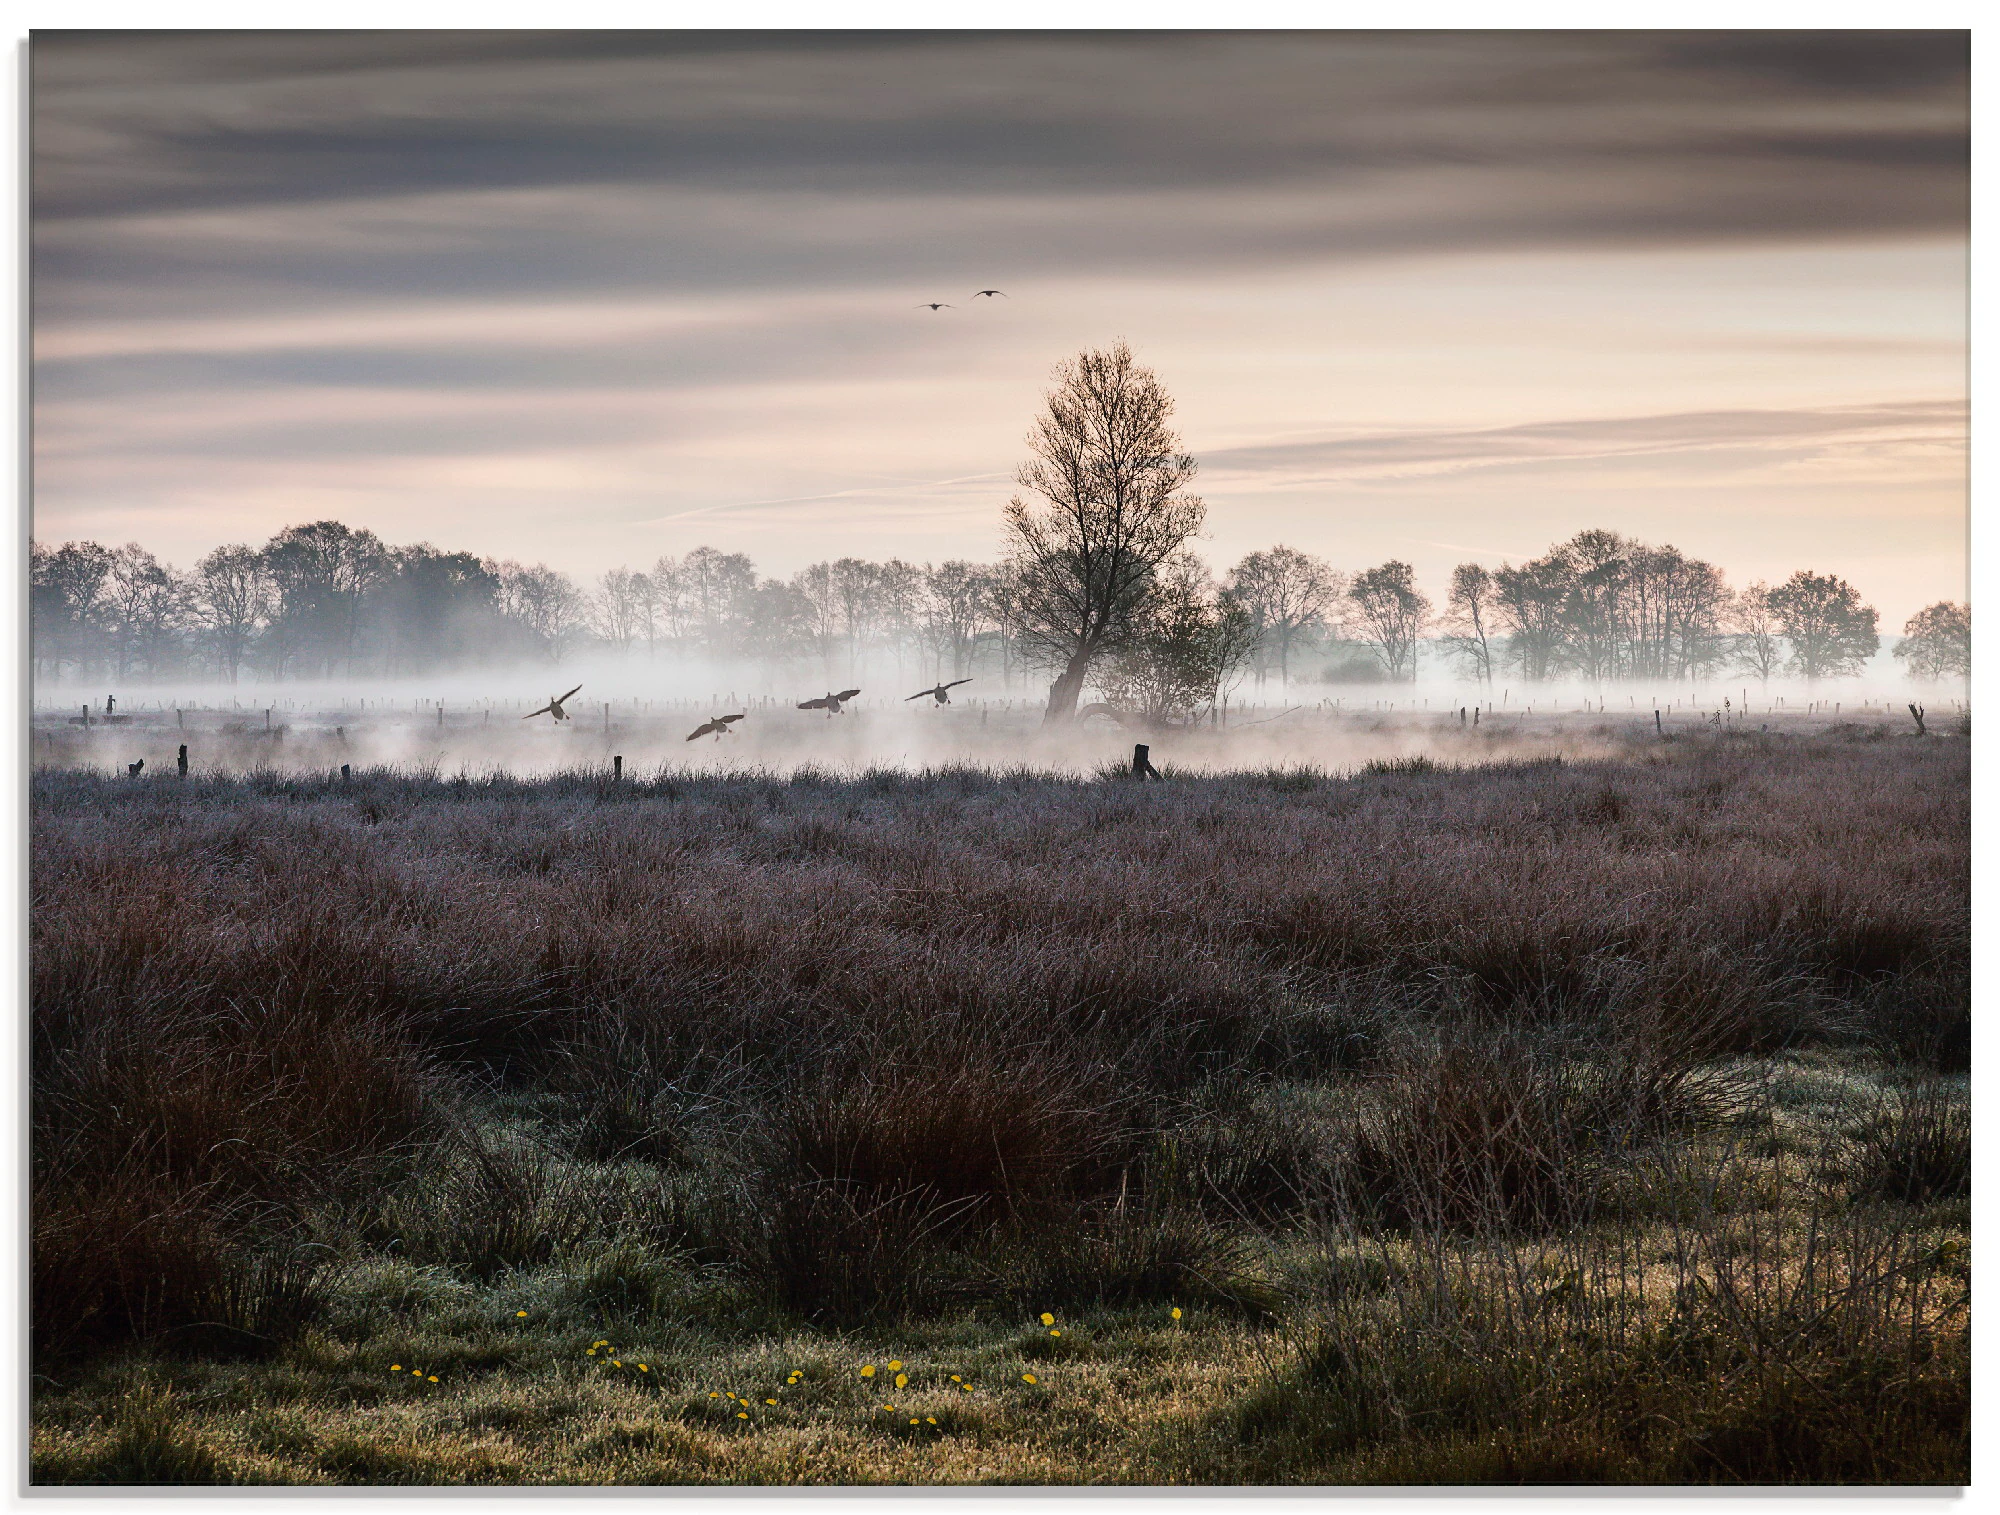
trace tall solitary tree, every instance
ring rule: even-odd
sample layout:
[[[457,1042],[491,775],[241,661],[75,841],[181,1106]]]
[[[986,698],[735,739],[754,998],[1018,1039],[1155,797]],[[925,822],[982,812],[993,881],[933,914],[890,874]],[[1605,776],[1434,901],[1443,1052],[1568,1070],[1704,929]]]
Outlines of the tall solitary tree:
[[[1841,578],[1800,570],[1766,595],[1790,645],[1792,670],[1809,679],[1855,674],[1879,646],[1876,609],[1862,602],[1857,591]]]
[[[1042,498],[1038,505],[1016,496],[1006,507],[1008,554],[1018,591],[1017,614],[1021,638],[1031,650],[1062,668],[1049,693],[1045,722],[1071,719],[1094,660],[1118,647],[1159,566],[1199,530],[1205,511],[1200,499],[1183,491],[1197,468],[1168,424],[1173,403],[1154,373],[1136,364],[1122,340],[1108,349],[1086,351],[1057,367],[1044,412],[1027,438],[1034,457],[1017,472],[1017,483]]]

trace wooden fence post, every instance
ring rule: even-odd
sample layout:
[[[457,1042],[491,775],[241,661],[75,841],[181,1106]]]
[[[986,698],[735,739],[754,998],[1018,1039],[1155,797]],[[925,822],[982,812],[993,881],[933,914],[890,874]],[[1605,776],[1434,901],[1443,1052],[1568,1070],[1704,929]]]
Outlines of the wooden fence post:
[[[1149,746],[1145,744],[1135,744],[1133,754],[1131,771],[1133,779],[1142,782],[1149,776],[1156,779],[1161,777],[1150,763],[1149,756]]]
[[[184,779],[187,775],[189,770],[188,748],[186,744],[181,744],[178,749],[177,768],[179,776]]]
[[[622,780],[622,766],[623,762],[622,755],[614,755],[613,759],[614,769],[614,781],[618,781]]]

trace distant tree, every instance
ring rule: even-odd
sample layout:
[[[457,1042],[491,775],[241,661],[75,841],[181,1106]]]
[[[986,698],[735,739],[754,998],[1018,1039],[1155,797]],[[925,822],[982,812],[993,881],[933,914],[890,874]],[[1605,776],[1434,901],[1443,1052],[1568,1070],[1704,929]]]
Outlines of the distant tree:
[[[1554,677],[1564,666],[1568,637],[1568,612],[1574,587],[1574,569],[1572,563],[1553,553],[1515,567],[1504,564],[1493,575],[1501,621],[1508,631],[1508,655],[1527,680],[1539,682]]]
[[[371,531],[351,529],[339,522],[329,520],[286,528],[265,545],[261,556],[278,600],[269,638],[277,672],[304,671],[325,675],[338,665],[352,672],[360,634],[364,597],[389,567],[388,551]]]
[[[1182,724],[1198,718],[1217,704],[1224,682],[1243,661],[1259,638],[1249,613],[1239,600],[1218,592],[1205,567],[1190,554],[1176,554],[1156,572],[1141,603],[1133,610],[1126,634],[1108,660],[1101,680],[1108,703],[1158,725]]]
[[[757,588],[757,576],[751,559],[742,553],[726,554],[705,545],[690,550],[679,563],[678,579],[688,630],[711,656],[724,656],[732,652],[744,622],[749,600]]]
[[[502,617],[511,624],[522,643],[551,660],[558,659],[585,623],[583,597],[570,577],[543,564],[524,567],[516,561],[484,564],[498,582],[498,604]]]
[[[924,565],[919,614],[932,674],[940,678],[966,677],[970,669],[976,636],[987,619],[990,573],[965,560],[950,560],[936,567]]]
[[[1480,564],[1467,562],[1453,568],[1448,595],[1443,644],[1447,654],[1456,657],[1478,683],[1489,686],[1493,683],[1494,659],[1493,637],[1497,634],[1496,586],[1492,574]]]
[[[55,549],[31,546],[31,635],[34,660],[58,677],[65,664],[80,674],[103,657],[101,616],[104,585],[112,567],[113,552],[95,542],[68,542]]]
[[[1430,618],[1431,602],[1414,587],[1410,564],[1394,560],[1354,576],[1347,593],[1356,611],[1355,623],[1362,640],[1370,647],[1390,680],[1397,681],[1415,678],[1417,642]]]
[[[1594,529],[1584,531],[1554,549],[1552,554],[1567,567],[1567,592],[1562,610],[1564,651],[1570,666],[1587,679],[1599,682],[1616,678],[1624,671],[1627,638],[1625,599],[1632,575],[1636,544],[1614,532]]]
[[[1785,658],[1781,619],[1771,600],[1771,586],[1760,580],[1749,585],[1736,596],[1731,608],[1732,640],[1739,666],[1765,683],[1782,668]]]
[[[111,646],[113,671],[121,683],[131,677],[137,664],[145,665],[149,673],[157,674],[170,658],[169,645],[173,634],[180,628],[187,601],[185,588],[174,573],[139,543],[129,543],[113,551],[104,585],[103,612]]]
[[[1033,457],[1016,475],[1021,486],[1042,498],[1036,506],[1017,496],[1007,505],[1006,526],[1017,594],[1013,611],[1023,643],[1061,670],[1049,692],[1045,721],[1071,719],[1094,660],[1118,647],[1158,568],[1199,530],[1205,510],[1200,499],[1183,492],[1196,467],[1167,423],[1173,403],[1154,373],[1136,364],[1129,348],[1121,341],[1109,349],[1086,351],[1059,366],[1043,413],[1028,436]]]
[[[1247,554],[1230,573],[1227,593],[1246,610],[1257,633],[1258,670],[1261,683],[1264,654],[1275,654],[1282,682],[1289,682],[1289,665],[1296,643],[1323,624],[1345,588],[1343,578],[1322,559],[1280,544],[1268,550]]]
[[[1948,601],[1935,603],[1914,614],[1904,625],[1901,640],[1893,654],[1905,662],[1912,676],[1926,680],[1969,677],[1971,666],[1971,631],[1969,606]]]
[[[1783,584],[1768,591],[1767,597],[1791,648],[1791,670],[1809,679],[1855,674],[1880,645],[1876,631],[1877,611],[1861,601],[1857,591],[1841,578],[1800,570]]]
[[[629,654],[635,642],[642,638],[649,617],[651,586],[646,574],[619,567],[604,572],[588,601],[587,614],[592,631],[622,655]]]
[[[273,593],[261,553],[244,543],[217,547],[198,561],[192,577],[191,594],[194,616],[202,630],[219,673],[234,685],[254,640],[273,607]]]

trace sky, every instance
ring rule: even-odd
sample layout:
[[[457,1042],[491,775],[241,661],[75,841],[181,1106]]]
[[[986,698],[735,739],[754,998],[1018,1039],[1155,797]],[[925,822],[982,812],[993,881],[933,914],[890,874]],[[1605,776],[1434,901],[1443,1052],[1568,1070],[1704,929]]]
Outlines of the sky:
[[[827,556],[993,559],[1028,428],[1059,360],[1122,337],[1168,387],[1209,515],[1201,551],[1217,568],[1280,541],[1353,569],[1402,558],[1436,597],[1453,563],[1519,561],[1584,528],[1607,527],[1719,562],[1737,585],[1806,567],[1852,580],[1893,629],[1926,602],[1966,597],[1967,34],[1961,33],[448,33],[37,33],[32,46],[35,538],[141,542],[176,563],[313,518],[591,576],[709,543],[781,576]]]

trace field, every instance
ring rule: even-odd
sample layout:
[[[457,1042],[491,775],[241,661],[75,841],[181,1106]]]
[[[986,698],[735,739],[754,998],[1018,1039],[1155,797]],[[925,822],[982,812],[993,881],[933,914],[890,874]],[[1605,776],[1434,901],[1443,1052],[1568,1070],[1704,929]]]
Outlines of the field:
[[[41,1484],[953,1483],[1960,1484],[1969,1478],[1969,741],[1956,716],[1921,739],[1881,718],[1669,733],[1605,724],[1557,741],[1317,768],[1125,776],[954,768],[776,775],[575,770],[532,780],[354,768],[353,776],[39,770],[32,781],[34,1481]]]

